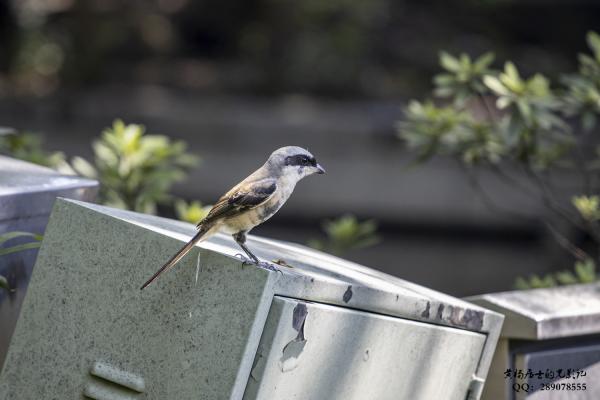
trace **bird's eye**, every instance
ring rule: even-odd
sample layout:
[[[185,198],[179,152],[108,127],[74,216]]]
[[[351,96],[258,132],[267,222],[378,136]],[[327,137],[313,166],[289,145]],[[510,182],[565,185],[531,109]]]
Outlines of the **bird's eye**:
[[[304,156],[301,160],[301,164],[304,165],[308,165],[308,161],[309,162],[307,158],[305,157]]]

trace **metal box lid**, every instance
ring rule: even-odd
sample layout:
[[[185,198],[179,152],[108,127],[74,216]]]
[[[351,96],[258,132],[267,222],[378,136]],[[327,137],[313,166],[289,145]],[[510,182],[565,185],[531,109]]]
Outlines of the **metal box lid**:
[[[281,291],[292,297],[305,298],[326,303],[457,328],[480,332],[488,332],[500,327],[502,316],[496,313],[468,302],[340,258],[313,249],[299,244],[249,235],[247,244],[257,256],[264,260],[283,260],[293,268],[279,267]],[[172,237],[186,241],[196,232],[195,227],[189,223],[71,200],[64,200],[128,222],[146,227]],[[241,250],[229,235],[218,234],[197,245],[234,258]],[[301,294],[296,288],[302,287],[297,281],[308,281]],[[339,288],[334,292],[330,291],[332,287]]]
[[[507,338],[539,340],[599,333],[600,329],[600,282],[591,284],[563,286],[563,287],[514,291],[486,294],[467,298],[467,300],[505,315],[505,320],[501,335]]]
[[[73,197],[85,200],[94,199],[98,185],[96,181],[75,176],[63,175],[49,168],[3,156],[0,156],[0,221],[17,218],[49,214],[51,210],[56,197]]]

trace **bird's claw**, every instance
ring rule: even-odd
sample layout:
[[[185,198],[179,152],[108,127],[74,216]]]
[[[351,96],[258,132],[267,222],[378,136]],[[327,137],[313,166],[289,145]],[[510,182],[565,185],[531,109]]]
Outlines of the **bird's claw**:
[[[281,273],[281,271],[276,267],[272,264],[266,261],[255,261],[250,258],[248,258],[242,254],[241,253],[237,253],[234,257],[239,258],[242,262],[242,267],[246,266],[247,265],[255,265],[258,267],[263,268],[270,271],[277,272]],[[277,263],[280,265],[284,265],[291,268],[292,267],[288,265],[284,263],[285,264],[281,264]]]
[[[234,257],[239,258],[242,263],[242,267],[249,265],[255,265],[256,263],[252,260],[248,258],[242,254],[241,253],[237,253]]]
[[[246,257],[243,254],[239,253],[234,256],[242,261],[242,265],[245,266],[250,265],[254,265],[267,270],[276,272],[280,272],[275,266],[268,262],[262,261],[255,261]]]
[[[268,262],[262,261],[261,261],[256,264],[256,265],[262,268],[266,269],[270,271],[276,272],[280,272],[274,265]]]

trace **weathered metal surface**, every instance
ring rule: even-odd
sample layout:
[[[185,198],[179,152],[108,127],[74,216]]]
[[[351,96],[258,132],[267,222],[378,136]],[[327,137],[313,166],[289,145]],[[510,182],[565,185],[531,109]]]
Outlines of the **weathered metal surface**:
[[[468,298],[466,299],[487,308],[503,313],[506,317],[502,332],[502,337],[537,340],[589,334],[600,333],[600,283],[581,285],[572,285],[552,288],[505,292],[488,294]]]
[[[88,372],[94,363],[100,361],[144,379],[145,391],[132,396],[142,399],[241,399],[245,392],[272,301],[276,296],[301,299],[308,305],[293,310],[288,316],[294,339],[285,350],[290,360],[303,351],[302,342],[311,340],[307,333],[318,335],[310,324],[312,301],[345,312],[349,309],[361,310],[363,325],[381,326],[372,335],[383,333],[388,325],[376,321],[391,320],[435,332],[448,332],[452,336],[486,338],[481,347],[472,346],[464,357],[477,359],[473,370],[448,369],[442,380],[462,381],[463,398],[478,388],[471,381],[484,381],[502,322],[502,316],[474,305],[349,262],[297,245],[249,236],[249,247],[264,260],[283,259],[289,266],[274,272],[242,264],[235,256],[240,251],[230,237],[219,235],[197,246],[177,267],[144,291],[139,291],[139,285],[195,231],[190,224],[67,200],[57,202],[37,264],[32,283],[7,361],[0,377],[0,399],[47,397],[48,392],[58,398],[75,398],[90,387],[98,389],[101,382]],[[414,352],[415,360],[443,359],[452,343],[444,337],[432,334],[427,353]],[[325,345],[327,329],[345,343],[351,343],[356,332],[350,329],[340,331],[332,324],[323,326],[321,345]],[[397,343],[419,341],[419,328],[413,334],[409,328]],[[370,365],[383,373],[394,358],[390,356]],[[419,382],[413,382],[413,391],[424,390]],[[382,356],[378,350],[373,357],[377,360]],[[61,374],[48,373],[60,369]]]
[[[51,169],[37,165],[3,156],[0,156],[0,221],[10,220],[20,218],[50,214],[56,197],[63,197],[89,201],[94,198],[99,184],[92,180],[74,176],[63,175]]]
[[[22,161],[0,156],[0,234],[11,231],[22,231],[40,234],[44,232],[51,209],[57,196],[90,201],[95,198],[98,186],[98,182],[73,176],[64,176],[50,169]],[[29,250],[0,257],[0,275],[6,276],[10,287],[16,289],[10,293],[0,289],[0,368],[3,363],[25,293],[37,254],[37,250]],[[20,244],[24,240],[16,239],[9,244]]]
[[[275,296],[260,342],[244,398],[262,400],[285,400],[292,399],[315,400],[362,400],[367,399],[390,400],[404,399],[419,400],[443,399],[448,400],[464,400],[470,384],[469,379],[475,372],[486,337],[482,334],[343,308]]]

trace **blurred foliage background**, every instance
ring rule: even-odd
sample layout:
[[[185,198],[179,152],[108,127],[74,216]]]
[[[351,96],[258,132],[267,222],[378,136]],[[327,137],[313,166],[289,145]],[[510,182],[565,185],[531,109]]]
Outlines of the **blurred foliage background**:
[[[122,0],[13,0],[0,3],[0,89],[5,93],[44,95],[63,87],[71,88],[114,81],[150,82],[203,90],[247,92],[269,94],[292,92],[303,92],[328,96],[366,96],[375,97],[419,94],[428,88],[430,75],[436,70],[436,54],[440,50],[478,54],[493,49],[500,59],[507,57],[525,66],[526,72],[543,68],[550,76],[574,65],[570,55],[585,48],[580,39],[598,20],[598,7],[592,2],[555,2],[542,5],[533,1],[490,0],[478,2],[467,0],[438,1],[392,0],[355,1],[345,0],[295,2],[290,0],[215,1],[163,0],[128,1]]]
[[[598,195],[596,119],[598,114],[597,40],[587,32],[600,30],[600,4],[589,2],[490,0],[423,0],[324,1],[258,0],[219,2],[212,0],[8,0],[0,3],[0,125],[16,128],[0,130],[0,152],[69,172],[100,179],[103,184],[100,201],[105,204],[197,222],[220,194],[252,170],[276,147],[293,143],[310,148],[329,171],[323,179],[308,180],[278,215],[255,233],[298,241],[451,294],[466,295],[518,287],[537,287],[595,280],[600,202]]]

